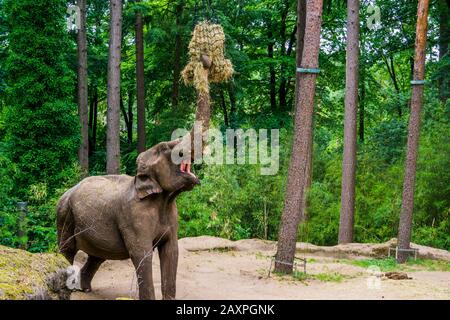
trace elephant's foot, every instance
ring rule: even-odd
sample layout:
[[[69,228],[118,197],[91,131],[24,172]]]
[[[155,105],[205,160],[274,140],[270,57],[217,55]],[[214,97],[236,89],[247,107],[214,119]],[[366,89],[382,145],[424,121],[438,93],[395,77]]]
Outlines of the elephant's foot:
[[[80,283],[81,291],[86,292],[91,292],[92,290],[91,284],[91,280],[85,278],[86,276],[81,275],[81,279]]]
[[[91,282],[95,274],[99,268],[100,266],[105,260],[93,256],[89,256],[86,262],[81,271],[80,276],[81,276],[80,283],[81,291],[86,292],[91,292],[92,290],[91,286]]]

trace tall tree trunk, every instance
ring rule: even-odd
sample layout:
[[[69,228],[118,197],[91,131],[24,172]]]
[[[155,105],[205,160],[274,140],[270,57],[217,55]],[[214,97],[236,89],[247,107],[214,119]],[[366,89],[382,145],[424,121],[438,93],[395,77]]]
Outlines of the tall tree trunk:
[[[398,85],[397,76],[395,70],[394,60],[394,56],[389,56],[391,57],[387,58],[383,55],[383,60],[386,65],[387,70],[394,86],[395,91],[397,94],[397,99],[400,95],[400,86]],[[398,100],[397,102],[396,100],[397,108],[397,113],[400,118],[402,117],[402,107]]]
[[[270,76],[269,83],[270,96],[271,110],[275,111],[277,107],[276,96],[276,77],[275,68],[273,63],[274,53],[274,42],[272,28],[272,23],[270,22],[268,26],[268,46],[267,48],[268,56],[272,61],[270,62],[269,69],[269,78]]]
[[[129,144],[133,143],[132,142],[132,140],[130,140],[130,132],[132,125],[129,118],[129,114],[125,108],[125,107],[122,94],[120,96],[120,108],[123,116],[127,131],[127,139]],[[131,138],[132,136],[132,130],[131,132]]]
[[[358,72],[359,50],[359,0],[347,0],[347,38],[346,61],[346,83],[344,129],[344,149],[342,169],[341,209],[340,215],[339,238],[339,243],[348,243],[353,241],[353,231],[355,204],[355,185],[356,163],[357,118],[358,96]]]
[[[107,102],[108,106],[107,113],[107,169],[106,167],[107,174],[118,174],[120,170],[120,85],[120,75],[121,53],[122,23],[122,0],[110,0],[110,12],[111,16],[110,25],[109,48],[108,71],[108,93]]]
[[[298,0],[297,7],[297,33],[296,37],[297,41],[296,46],[296,66],[300,67],[302,64],[302,57],[304,44],[304,40],[306,20],[306,0]],[[306,182],[305,191],[306,195],[311,185],[312,177],[312,158],[313,136],[312,132],[308,147],[309,156],[305,174],[307,178]],[[301,220],[305,221],[307,218],[307,197],[303,196],[299,214],[301,219]],[[301,73],[296,72],[296,76],[295,97],[296,105],[298,102],[298,95],[300,92],[299,84],[300,82]],[[313,131],[313,126],[311,130]]]
[[[237,112],[236,99],[234,86],[233,82],[230,82],[228,86],[228,92],[230,103],[230,127],[232,128],[236,128],[237,120]]]
[[[398,98],[400,94],[400,90],[399,85],[397,79],[394,62],[394,57],[390,55],[387,59],[383,54],[383,59],[387,68],[389,74],[393,83],[395,90],[397,94],[397,102],[396,100],[397,108],[397,112],[399,117],[402,117],[402,111],[400,101],[399,103]]]
[[[96,148],[97,134],[96,135],[97,131],[98,107],[98,103],[99,103],[98,99],[98,95],[97,88],[96,89],[94,99],[95,99],[94,112],[94,116],[92,130],[92,152],[94,152]]]
[[[142,14],[138,11],[136,14],[135,32],[136,42],[136,76],[137,108],[137,147],[138,153],[144,152],[146,148],[146,139],[145,116],[145,94],[144,71],[144,50],[143,27]],[[136,0],[139,2],[142,0]]]
[[[89,121],[88,125],[89,129],[89,156],[93,155],[92,154],[93,144],[93,131],[94,111],[95,106],[94,95],[96,94],[92,94],[89,105]],[[95,92],[97,87],[93,86],[90,91],[93,92]]]
[[[308,167],[310,143],[312,134],[312,126],[315,90],[317,74],[313,73],[303,73],[299,76],[300,81],[297,88],[301,88],[303,94],[297,94],[298,99],[297,103],[295,119],[295,131],[288,176],[286,195],[280,228],[277,249],[275,265],[275,271],[287,273],[292,273],[297,235],[298,226],[301,218],[299,212],[303,199],[306,195],[305,188],[308,177],[306,173]],[[311,69],[318,68],[318,60],[320,44],[320,39],[322,8],[322,0],[307,0],[304,46],[301,68]]]
[[[220,101],[222,109],[224,116],[224,122],[226,127],[229,127],[228,113],[227,110],[225,96],[223,87],[221,87],[220,90]]]
[[[365,118],[365,99],[366,95],[365,78],[365,73],[364,66],[361,71],[360,93],[359,112],[359,139],[362,144],[364,142]]]
[[[394,84],[397,94],[397,112],[399,117],[401,118],[402,116],[402,105],[400,99],[400,89],[397,78],[394,61],[394,57],[392,56],[390,57],[390,61],[391,67],[393,80]]]
[[[297,7],[297,18],[296,53],[296,66],[300,68],[302,61],[302,57],[304,45],[304,41],[306,21],[306,0],[298,0]],[[298,72],[296,72],[295,98],[295,105],[298,101],[298,94],[300,90],[298,86],[300,82],[301,74]]]
[[[420,126],[420,116],[423,99],[423,84],[414,84],[412,88],[411,108],[409,124],[404,178],[401,213],[400,218],[398,236],[398,249],[410,249],[411,232],[413,215],[416,170],[417,154]],[[418,81],[424,80],[425,68],[425,55],[427,31],[427,18],[428,14],[429,0],[419,0],[418,5],[418,11],[416,31],[414,67],[414,80]],[[408,252],[398,251],[397,262],[403,263],[407,260]]]
[[[128,141],[130,145],[133,141],[133,120],[134,122],[133,107],[134,101],[133,90],[129,90],[128,95],[128,121],[129,121],[127,129],[128,137]]]
[[[92,155],[95,150],[96,144],[96,135],[97,117],[98,95],[98,91],[97,86],[94,86],[92,90],[93,92],[91,99],[90,105],[89,118],[89,130],[90,134],[89,141],[89,155]]]
[[[88,175],[89,169],[89,147],[88,106],[88,91],[87,68],[87,49],[86,26],[86,0],[77,0],[77,5],[80,9],[80,27],[77,35],[78,57],[78,110],[81,128],[81,142],[78,153],[81,169],[84,176]]]
[[[174,110],[178,104],[179,98],[179,93],[181,69],[181,61],[182,39],[182,33],[181,28],[182,30],[181,19],[183,14],[184,6],[184,0],[182,0],[177,3],[176,8],[176,31],[174,53],[174,66],[173,73],[172,96],[172,106]]]
[[[94,104],[94,101],[92,92],[94,91],[94,87],[92,87],[89,91],[92,95],[89,100],[89,117],[88,121],[89,137],[89,155],[91,154],[90,149],[91,151],[92,130],[93,120]]]

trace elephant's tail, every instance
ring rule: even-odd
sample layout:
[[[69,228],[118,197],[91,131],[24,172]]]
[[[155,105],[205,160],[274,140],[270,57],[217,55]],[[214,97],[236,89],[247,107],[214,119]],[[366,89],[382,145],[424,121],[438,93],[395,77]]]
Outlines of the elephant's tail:
[[[76,253],[76,243],[74,231],[75,227],[75,223],[74,218],[71,207],[69,201],[69,192],[66,192],[61,198],[58,203],[56,211],[57,211],[57,236],[58,244],[60,252],[64,255],[71,264],[73,264],[73,260]]]

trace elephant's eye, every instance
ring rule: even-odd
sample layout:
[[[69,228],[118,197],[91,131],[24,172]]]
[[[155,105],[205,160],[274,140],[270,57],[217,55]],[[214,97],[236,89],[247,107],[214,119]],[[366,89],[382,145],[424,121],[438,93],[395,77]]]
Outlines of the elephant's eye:
[[[179,157],[183,157],[184,153],[183,155],[183,150],[180,150],[179,153]]]
[[[165,152],[169,150],[170,149],[166,143],[164,144],[162,144],[160,148],[160,152]]]

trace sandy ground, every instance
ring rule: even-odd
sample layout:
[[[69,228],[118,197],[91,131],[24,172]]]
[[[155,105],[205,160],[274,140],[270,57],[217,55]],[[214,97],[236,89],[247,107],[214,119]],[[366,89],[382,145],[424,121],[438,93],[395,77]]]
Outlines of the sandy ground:
[[[177,299],[446,299],[450,299],[450,272],[434,271],[407,271],[412,280],[393,280],[377,277],[367,269],[342,262],[334,258],[308,254],[307,274],[342,274],[341,282],[312,279],[304,281],[295,280],[291,277],[282,277],[275,275],[267,276],[274,250],[257,245],[244,251],[205,250],[189,251],[181,244],[177,284]],[[72,293],[72,299],[79,300],[128,298],[136,298],[137,293],[134,269],[130,260],[122,261],[106,261],[95,276],[92,285],[93,291],[89,293],[78,292]],[[157,299],[161,300],[159,262],[155,251],[153,265],[153,273]],[[78,265],[82,259],[81,254],[77,261]]]

